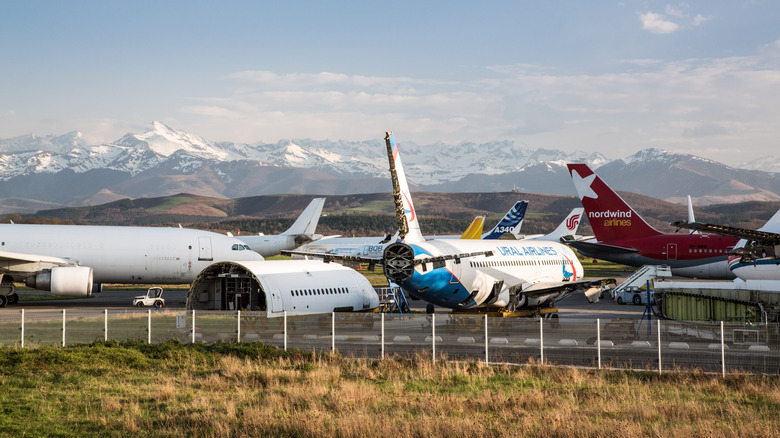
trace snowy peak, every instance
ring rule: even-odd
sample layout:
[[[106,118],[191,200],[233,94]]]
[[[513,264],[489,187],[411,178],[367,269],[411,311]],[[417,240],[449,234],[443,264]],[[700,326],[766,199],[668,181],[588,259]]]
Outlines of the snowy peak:
[[[115,142],[116,145],[152,151],[164,157],[170,156],[180,149],[201,157],[222,160],[227,159],[229,154],[213,143],[206,140],[201,137],[171,128],[160,121],[154,121],[152,129],[141,134],[127,134]]]
[[[17,137],[6,139],[0,139],[0,153],[8,153],[34,151],[42,151],[58,153],[63,153],[75,147],[84,146],[81,132],[76,131],[72,131],[65,134],[57,136],[53,135],[47,135],[42,137],[35,134],[29,134]]]

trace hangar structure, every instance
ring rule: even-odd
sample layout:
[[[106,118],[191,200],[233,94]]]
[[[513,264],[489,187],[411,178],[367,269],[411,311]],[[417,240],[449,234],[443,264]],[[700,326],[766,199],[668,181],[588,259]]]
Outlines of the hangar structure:
[[[214,263],[203,270],[192,283],[187,300],[187,310],[244,310],[267,311],[268,318],[281,316],[286,312],[291,315],[301,315],[319,313],[361,311],[373,309],[379,306],[378,295],[367,279],[354,270],[335,263],[325,263],[319,260],[281,260],[275,261],[224,262]]]

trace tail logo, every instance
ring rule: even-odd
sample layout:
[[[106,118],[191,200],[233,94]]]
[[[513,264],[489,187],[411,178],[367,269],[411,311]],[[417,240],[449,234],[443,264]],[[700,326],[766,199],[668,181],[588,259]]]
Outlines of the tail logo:
[[[582,178],[576,170],[572,170],[572,179],[575,186],[577,192],[580,196],[581,200],[587,197],[589,198],[596,199],[598,198],[598,195],[591,187],[597,175],[594,173],[584,178]]]
[[[572,230],[576,229],[579,223],[580,218],[580,214],[576,214],[568,218],[565,224],[568,230]]]
[[[573,264],[564,254],[564,261],[562,264],[562,268],[563,280],[566,281],[572,280],[576,280],[576,272],[574,272],[574,269],[570,272],[566,270],[566,265],[568,260],[569,264],[571,264],[573,269]]]
[[[409,221],[411,222],[415,220],[416,216],[414,209],[411,207],[412,205],[409,198],[406,194],[407,193],[403,193],[404,198],[406,199],[406,203],[410,206],[409,210],[404,209],[404,213],[410,215]]]

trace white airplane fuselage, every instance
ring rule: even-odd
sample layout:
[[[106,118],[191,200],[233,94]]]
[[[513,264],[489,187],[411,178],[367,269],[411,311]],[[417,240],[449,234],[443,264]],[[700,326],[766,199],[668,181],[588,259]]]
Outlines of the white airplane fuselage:
[[[406,292],[435,305],[451,308],[469,308],[485,306],[504,307],[510,304],[510,287],[522,286],[517,292],[527,289],[535,284],[539,285],[575,281],[583,277],[583,269],[570,247],[554,242],[547,242],[456,240],[444,239],[407,244],[414,250],[416,260],[447,254],[469,253],[492,250],[494,255],[462,258],[458,264],[455,260],[444,261],[444,266],[435,268],[432,263],[415,266],[413,276],[399,284]],[[563,293],[556,291],[546,295],[522,295],[523,302],[517,303],[520,307],[535,307],[551,303]]]
[[[67,259],[78,265],[92,268],[94,283],[172,284],[191,283],[199,272],[216,261],[231,260],[237,261],[262,260],[260,255],[250,250],[241,242],[231,237],[206,231],[178,228],[56,225],[0,224],[0,251],[56,257]],[[4,262],[2,268],[17,281],[23,280],[21,272],[30,271],[23,263]]]

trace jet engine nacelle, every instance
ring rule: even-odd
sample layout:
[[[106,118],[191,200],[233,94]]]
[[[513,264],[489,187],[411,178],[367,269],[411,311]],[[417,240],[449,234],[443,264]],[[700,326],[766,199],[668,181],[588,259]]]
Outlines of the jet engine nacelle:
[[[52,295],[59,296],[67,296],[86,297],[91,295],[93,283],[93,271],[91,267],[72,266],[70,267],[55,267],[48,271],[43,272],[26,279],[26,285],[34,289],[51,291]]]
[[[393,243],[385,248],[383,259],[384,259],[383,265],[384,273],[389,280],[397,284],[405,281],[412,277],[414,270],[414,257],[415,259],[414,249],[404,243]]]

